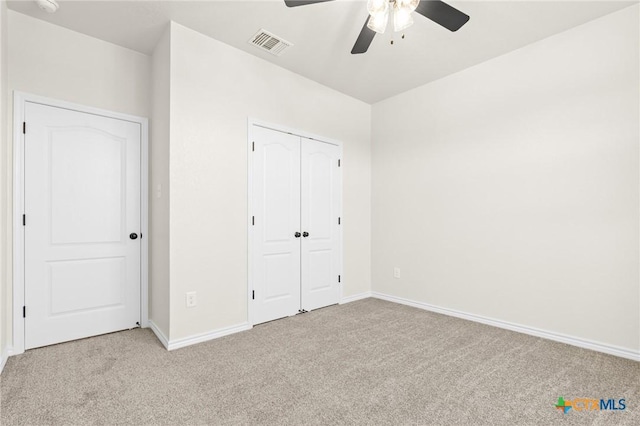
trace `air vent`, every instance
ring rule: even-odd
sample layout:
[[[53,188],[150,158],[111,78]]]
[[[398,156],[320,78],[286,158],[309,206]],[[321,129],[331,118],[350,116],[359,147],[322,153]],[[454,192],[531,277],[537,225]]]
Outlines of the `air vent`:
[[[293,46],[293,44],[285,40],[266,31],[261,29],[249,40],[249,43],[276,56],[280,56],[286,48]]]

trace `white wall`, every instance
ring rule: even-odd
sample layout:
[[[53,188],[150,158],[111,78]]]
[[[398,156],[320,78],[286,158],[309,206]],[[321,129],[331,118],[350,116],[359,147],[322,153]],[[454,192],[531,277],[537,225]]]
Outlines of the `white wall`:
[[[36,19],[9,10],[9,64],[9,85],[11,90],[27,91],[39,95],[129,114],[148,117],[150,112],[149,98],[150,58],[146,55]]]
[[[247,116],[339,140],[344,143],[344,295],[370,291],[370,106],[177,24],[171,24],[171,138],[170,150],[171,268],[171,340],[245,323],[247,318]],[[198,307],[187,309],[184,296],[187,291],[197,291]]]
[[[585,339],[637,351],[640,347],[639,264],[639,6],[633,6],[382,102],[373,105],[373,229],[372,237],[373,291]],[[393,266],[401,267],[401,279],[393,279]]]
[[[169,246],[170,211],[169,204],[170,189],[169,174],[170,98],[170,25],[168,27],[152,54],[152,86],[151,95],[150,158],[150,244],[149,248],[150,268],[149,293],[149,318],[168,339],[170,314],[169,307],[169,273],[170,269]]]
[[[8,10],[8,81],[9,97],[16,90],[118,112],[148,117],[150,112],[149,100],[150,58],[145,55]],[[5,287],[7,297],[4,304],[10,320],[11,312],[11,276],[9,275]],[[11,232],[1,241],[7,251],[7,260],[11,266]],[[12,107],[4,114],[9,124],[5,129],[5,135],[11,142]],[[12,154],[11,143],[7,143],[5,157],[9,165],[7,172],[11,177]],[[11,215],[12,201],[8,200],[7,213]],[[8,320],[7,329],[11,329],[12,325]]]
[[[7,84],[7,55],[8,37],[7,6],[5,1],[0,1],[0,130],[0,165],[0,373],[3,363],[6,359],[8,345],[6,340],[8,336],[7,329],[8,320],[6,307],[7,299],[6,289],[8,284],[7,241],[7,229],[9,225],[7,221],[8,198],[11,193],[7,185],[8,156],[7,151],[7,116],[8,97]]]

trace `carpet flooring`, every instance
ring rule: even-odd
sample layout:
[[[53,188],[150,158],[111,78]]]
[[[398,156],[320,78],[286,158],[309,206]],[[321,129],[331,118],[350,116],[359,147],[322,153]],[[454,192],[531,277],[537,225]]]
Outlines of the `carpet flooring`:
[[[190,424],[267,424],[350,424],[393,425],[418,424],[457,425],[579,425],[640,425],[640,363],[376,299],[366,299],[256,326],[251,330],[171,352],[165,350],[149,329],[136,329],[28,351],[9,359],[0,379],[0,424],[5,425],[134,424]],[[626,411],[570,411],[566,414],[554,407],[560,395],[566,400],[577,398],[625,398]]]

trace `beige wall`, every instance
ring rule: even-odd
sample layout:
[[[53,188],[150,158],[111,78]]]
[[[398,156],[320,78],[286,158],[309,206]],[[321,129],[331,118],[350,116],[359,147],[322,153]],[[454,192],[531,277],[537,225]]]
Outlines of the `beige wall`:
[[[174,23],[171,38],[171,145],[170,149],[171,205],[171,340],[247,322],[247,116],[339,140],[344,143],[344,295],[370,291],[370,106],[312,81]],[[187,291],[197,291],[198,307],[187,309],[184,296]]]
[[[29,17],[13,11],[8,11],[8,65],[8,80],[9,98],[14,90],[124,113],[147,117],[150,113],[149,96],[150,60],[148,56]],[[7,297],[3,307],[8,310],[6,329],[11,330],[11,275],[4,285]],[[5,116],[9,124],[4,133],[8,141],[12,141],[11,132],[12,112],[10,107]],[[3,155],[9,165],[7,172],[11,177],[12,148],[9,142]],[[8,252],[7,260],[11,266],[11,232],[2,242]],[[10,199],[7,211],[10,215],[12,207]]]
[[[637,351],[640,347],[639,264],[639,6],[633,6],[382,102],[373,105],[373,226],[372,237],[373,291]],[[401,267],[401,279],[393,279],[393,266]]]
[[[6,130],[7,126],[8,93],[7,86],[7,55],[8,37],[7,6],[5,1],[0,1],[0,366],[6,360],[8,344],[8,310],[6,309],[7,299],[8,271],[7,254],[7,228],[9,224],[7,220],[8,198],[11,194],[7,177],[8,169],[7,134]]]
[[[9,10],[9,61],[10,65],[9,76],[10,90],[24,91],[39,95],[124,113],[146,117],[150,115],[149,95],[150,89],[150,58],[146,55],[36,19]]]
[[[170,63],[171,59],[170,44],[170,25],[166,31],[153,52],[152,59],[151,121],[150,132],[150,187],[149,191],[150,203],[150,237],[149,256],[150,262],[149,297],[149,318],[168,339],[170,314],[169,309],[169,273],[170,269],[169,248],[169,233],[170,217],[169,200],[170,193],[169,170],[170,98]]]

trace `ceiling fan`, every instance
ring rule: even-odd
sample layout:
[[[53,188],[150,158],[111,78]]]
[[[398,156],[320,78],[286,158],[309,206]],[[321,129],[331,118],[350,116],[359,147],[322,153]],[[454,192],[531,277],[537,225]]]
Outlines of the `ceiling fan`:
[[[390,12],[393,12],[394,31],[401,31],[413,24],[412,12],[415,11],[451,31],[456,31],[468,21],[470,17],[462,12],[439,0],[368,0],[367,7],[369,14],[355,43],[351,52],[353,54],[366,53],[376,33],[383,33],[389,20]],[[334,0],[285,0],[286,7],[294,7],[326,2]]]

